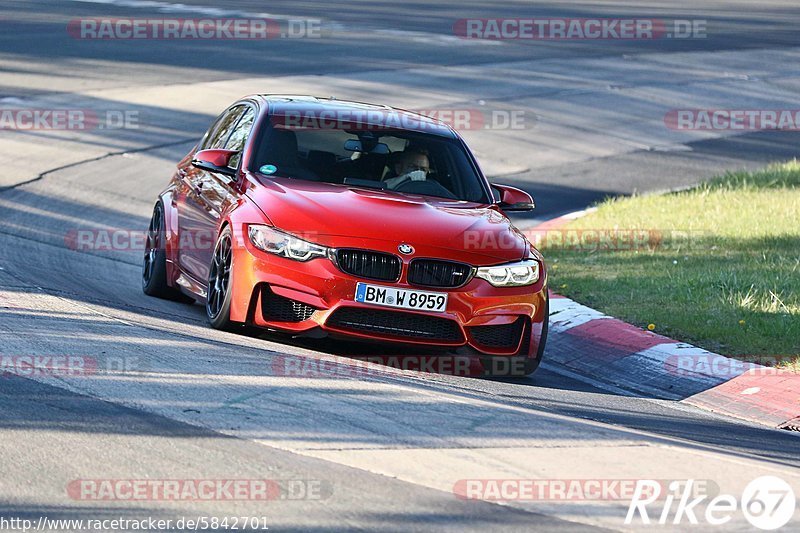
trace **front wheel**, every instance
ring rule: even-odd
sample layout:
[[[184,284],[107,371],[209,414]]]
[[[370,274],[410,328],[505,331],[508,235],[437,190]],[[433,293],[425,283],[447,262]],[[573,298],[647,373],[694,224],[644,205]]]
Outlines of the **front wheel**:
[[[230,329],[235,325],[230,319],[230,312],[232,293],[232,275],[233,258],[232,235],[230,228],[226,227],[221,233],[217,241],[209,271],[206,305],[206,310],[209,321],[213,328],[224,330]]]

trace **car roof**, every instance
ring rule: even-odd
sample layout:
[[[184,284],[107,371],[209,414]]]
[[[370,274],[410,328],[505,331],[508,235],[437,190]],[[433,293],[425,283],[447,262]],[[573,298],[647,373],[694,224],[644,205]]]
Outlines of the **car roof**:
[[[321,112],[340,114],[344,116],[352,116],[357,112],[365,124],[380,126],[381,122],[375,118],[381,116],[395,124],[401,124],[401,130],[437,135],[450,138],[459,138],[451,126],[446,123],[430,117],[406,110],[383,105],[343,100],[339,100],[333,97],[327,98],[305,95],[256,94],[246,98],[266,103],[270,113],[306,113],[317,118]]]

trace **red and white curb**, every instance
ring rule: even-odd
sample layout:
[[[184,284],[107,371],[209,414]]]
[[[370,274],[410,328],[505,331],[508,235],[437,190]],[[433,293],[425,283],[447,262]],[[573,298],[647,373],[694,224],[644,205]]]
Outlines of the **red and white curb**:
[[[545,357],[547,362],[593,382],[654,398],[678,401],[720,414],[774,427],[778,427],[800,417],[800,374],[732,359],[634,326],[551,292],[550,309],[550,336]],[[547,222],[533,229],[553,229],[581,215],[571,214]]]

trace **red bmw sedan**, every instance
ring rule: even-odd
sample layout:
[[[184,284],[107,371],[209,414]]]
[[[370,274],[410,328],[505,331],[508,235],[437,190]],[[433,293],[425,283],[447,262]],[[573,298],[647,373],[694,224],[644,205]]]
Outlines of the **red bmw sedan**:
[[[144,293],[160,297],[188,296],[205,305],[210,324],[224,330],[243,324],[303,336],[326,336],[431,347],[480,357],[487,374],[528,375],[538,367],[546,344],[548,316],[547,277],[542,256],[509,220],[505,212],[533,209],[533,200],[525,191],[488,182],[462,138],[447,124],[413,113],[383,106],[301,96],[256,95],[241,99],[224,111],[183,161],[156,203],[148,232],[142,279]]]

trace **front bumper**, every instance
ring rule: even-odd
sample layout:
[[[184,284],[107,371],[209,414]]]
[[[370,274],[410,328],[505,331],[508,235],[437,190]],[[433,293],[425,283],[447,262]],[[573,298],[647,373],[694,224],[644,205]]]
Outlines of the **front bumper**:
[[[541,339],[546,307],[546,274],[543,268],[540,280],[535,284],[523,287],[498,288],[481,279],[473,278],[465,285],[454,289],[413,286],[407,282],[408,259],[404,257],[400,279],[396,282],[384,282],[358,278],[342,271],[327,258],[318,258],[304,263],[268,254],[257,249],[244,237],[234,249],[231,320],[298,335],[326,333],[336,336],[365,340],[448,348],[466,347],[480,354],[504,356],[517,355],[536,357]],[[357,282],[429,291],[449,293],[446,311],[439,313],[396,309],[355,302],[355,294]]]

